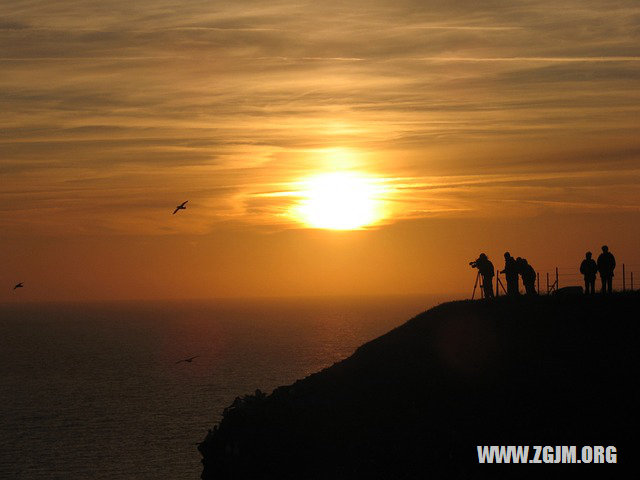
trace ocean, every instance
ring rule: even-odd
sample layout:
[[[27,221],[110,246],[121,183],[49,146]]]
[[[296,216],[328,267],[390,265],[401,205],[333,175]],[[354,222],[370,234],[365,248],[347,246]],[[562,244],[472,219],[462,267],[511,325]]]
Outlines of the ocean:
[[[289,384],[349,356],[359,345],[384,333],[444,299],[426,295],[407,297],[346,297],[334,298],[56,304],[4,304],[0,308],[0,479],[198,479],[202,470],[196,445],[221,418],[222,411],[237,397],[260,389],[269,394],[276,386]],[[195,355],[193,362],[175,362]]]

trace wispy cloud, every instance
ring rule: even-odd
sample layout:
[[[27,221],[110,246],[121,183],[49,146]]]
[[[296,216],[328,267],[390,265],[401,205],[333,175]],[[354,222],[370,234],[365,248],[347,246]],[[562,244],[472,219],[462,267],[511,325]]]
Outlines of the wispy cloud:
[[[3,178],[1,226],[7,230],[62,232],[80,222],[89,231],[167,233],[153,221],[186,195],[203,206],[194,231],[206,231],[218,221],[284,224],[281,214],[290,198],[259,196],[265,185],[285,185],[320,168],[357,168],[389,179],[412,178],[413,186],[396,185],[394,218],[434,215],[483,215],[495,201],[537,205],[615,205],[632,209],[638,202],[624,192],[637,191],[625,182],[639,160],[640,76],[636,65],[640,58],[640,7],[632,0],[554,2],[545,0],[523,2],[367,1],[196,2],[111,0],[106,2],[11,2],[0,8],[0,105],[5,113],[0,121]],[[336,148],[355,152],[349,161],[331,161]],[[427,188],[421,178],[446,178],[440,186]]]

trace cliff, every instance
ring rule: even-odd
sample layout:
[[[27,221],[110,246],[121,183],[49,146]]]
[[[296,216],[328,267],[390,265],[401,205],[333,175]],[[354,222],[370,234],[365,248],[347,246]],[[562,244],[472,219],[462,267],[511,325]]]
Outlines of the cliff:
[[[631,422],[638,403],[638,354],[640,294],[629,293],[603,297],[565,296],[452,302],[437,306],[363,346],[350,357],[289,386],[279,387],[270,396],[259,393],[236,400],[225,412],[223,419],[198,447],[203,457],[203,479],[348,479],[477,478],[503,476],[517,478],[546,476],[560,468],[566,474],[584,475],[589,468],[599,468],[606,477],[629,465],[638,452],[626,447],[635,434],[636,424]],[[478,465],[476,445],[578,445],[616,445],[618,452],[618,465]]]

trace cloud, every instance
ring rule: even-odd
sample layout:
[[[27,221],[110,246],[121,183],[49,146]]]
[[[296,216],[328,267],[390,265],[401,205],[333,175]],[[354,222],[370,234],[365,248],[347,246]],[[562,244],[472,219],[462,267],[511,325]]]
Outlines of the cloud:
[[[25,187],[24,193],[3,186],[0,199],[12,208],[22,204],[19,218],[1,224],[13,230],[15,222],[52,232],[44,202],[61,207],[60,230],[69,222],[82,222],[99,232],[110,207],[109,230],[127,232],[148,209],[197,193],[210,212],[198,219],[198,232],[219,221],[281,224],[285,199],[255,198],[266,184],[283,186],[321,165],[337,169],[341,163],[326,160],[337,148],[356,152],[344,168],[359,168],[388,178],[444,176],[546,174],[599,170],[607,173],[602,177],[591,176],[606,204],[630,205],[618,185],[638,158],[638,62],[640,58],[640,8],[632,0],[550,2],[374,0],[349,2],[251,1],[229,3],[113,0],[105,2],[36,2],[6,5],[0,27],[0,106],[5,114],[0,120],[1,168],[10,185]],[[531,200],[530,188],[512,181],[509,188],[494,182],[481,186],[455,185],[394,199],[403,208],[396,216],[481,212],[483,203]],[[571,188],[572,176],[559,176],[578,203],[592,201],[593,193],[586,185]],[[570,202],[547,182],[531,202]],[[36,184],[52,195],[43,199],[29,187]],[[142,222],[151,233],[159,231],[148,222]],[[120,200],[130,210],[119,211]],[[105,200],[118,194],[118,203]]]

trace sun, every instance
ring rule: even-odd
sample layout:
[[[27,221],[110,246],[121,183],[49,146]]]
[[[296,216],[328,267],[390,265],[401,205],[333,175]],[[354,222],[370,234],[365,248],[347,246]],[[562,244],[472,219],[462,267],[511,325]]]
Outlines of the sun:
[[[361,174],[350,172],[332,172],[334,173],[319,174],[302,181],[300,194],[302,198],[296,209],[296,216],[304,223],[313,228],[340,230],[356,230],[373,224],[382,217],[380,194],[382,190],[376,179]]]

